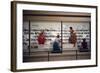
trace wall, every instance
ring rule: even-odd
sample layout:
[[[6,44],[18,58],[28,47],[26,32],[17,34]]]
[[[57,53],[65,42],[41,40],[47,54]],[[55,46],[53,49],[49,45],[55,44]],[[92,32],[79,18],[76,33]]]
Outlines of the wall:
[[[10,70],[10,33],[11,35],[10,30],[10,22],[11,24],[10,19],[10,11],[11,7],[10,6],[10,1],[12,0],[0,0],[0,73],[12,73]],[[52,70],[48,71],[50,70],[44,71],[35,71],[34,73],[67,73],[65,72],[70,73],[84,73],[88,72],[92,73],[96,72],[94,73],[99,73],[100,71],[100,65],[97,67],[84,68],[70,69],[64,69],[56,70]],[[100,3],[100,2],[97,2],[100,0],[34,0],[32,1],[43,2],[48,2],[61,3],[76,4],[91,5],[100,5],[97,3]],[[100,38],[98,38],[98,43],[100,43]],[[99,65],[100,63],[100,57],[98,59]],[[100,37],[100,33],[98,33],[98,37]],[[32,73],[34,72],[25,72],[26,73]],[[98,48],[98,52],[100,52],[100,49]],[[100,28],[100,25],[98,25],[98,28]],[[100,55],[100,53],[98,53],[99,57]],[[98,46],[99,48],[100,47],[99,44]],[[97,13],[100,13],[100,9],[99,12]],[[98,20],[100,19],[99,17],[97,17],[99,18]],[[97,30],[100,31],[100,29]],[[21,73],[25,73],[23,72],[21,72]],[[28,0],[31,1],[33,0]],[[100,16],[100,15],[99,15],[97,16]],[[100,24],[100,21],[99,22]]]

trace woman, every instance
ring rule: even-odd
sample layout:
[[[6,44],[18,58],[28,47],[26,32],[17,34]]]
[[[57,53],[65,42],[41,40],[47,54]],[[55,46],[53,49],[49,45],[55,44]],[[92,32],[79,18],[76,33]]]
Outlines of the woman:
[[[72,43],[74,48],[76,45],[77,40],[77,36],[72,27],[70,27],[69,33],[70,31],[69,43]]]
[[[53,43],[53,49],[52,53],[60,53],[61,52],[60,47],[60,37],[61,36],[57,35],[55,41]]]
[[[39,34],[38,39],[38,44],[45,44],[46,39],[44,33],[44,31],[43,31]]]

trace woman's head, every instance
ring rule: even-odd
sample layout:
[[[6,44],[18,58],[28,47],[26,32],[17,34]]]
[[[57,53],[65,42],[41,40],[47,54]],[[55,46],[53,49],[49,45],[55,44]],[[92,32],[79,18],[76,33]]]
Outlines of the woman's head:
[[[74,28],[70,27],[70,31],[71,30]]]
[[[74,31],[72,27],[68,27],[70,28],[70,32],[73,33],[74,33]]]
[[[58,33],[57,38],[59,38],[60,37]]]

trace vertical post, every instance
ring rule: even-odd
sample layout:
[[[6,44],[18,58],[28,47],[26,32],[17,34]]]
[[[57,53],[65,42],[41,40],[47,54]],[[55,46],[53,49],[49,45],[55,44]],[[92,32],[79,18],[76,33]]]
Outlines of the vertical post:
[[[89,47],[88,50],[89,48],[91,52],[91,20],[89,23],[89,37],[90,37],[89,41],[90,39],[89,43]]]
[[[49,60],[49,50],[48,52],[48,62]]]
[[[61,20],[61,51],[63,51],[63,25]]]
[[[31,30],[30,23],[30,19],[29,22],[29,56],[30,54],[31,50],[30,52],[31,47],[30,43],[31,37],[30,38],[31,34]]]
[[[77,53],[77,49],[76,52],[76,61],[77,59],[77,55],[78,57]]]

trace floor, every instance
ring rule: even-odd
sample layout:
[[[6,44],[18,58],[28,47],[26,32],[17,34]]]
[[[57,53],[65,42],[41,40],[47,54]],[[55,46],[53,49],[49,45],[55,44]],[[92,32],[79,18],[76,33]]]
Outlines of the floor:
[[[31,50],[30,54],[27,50],[27,52],[24,52],[23,57],[23,62],[35,62],[48,61],[56,61],[69,60],[80,60],[87,59],[91,59],[91,52],[90,51],[86,52],[80,52],[79,50],[75,49],[72,49],[68,50],[64,50],[60,53],[51,53],[51,52],[46,50],[44,51],[33,51]]]

